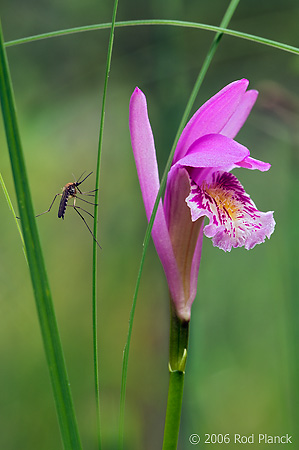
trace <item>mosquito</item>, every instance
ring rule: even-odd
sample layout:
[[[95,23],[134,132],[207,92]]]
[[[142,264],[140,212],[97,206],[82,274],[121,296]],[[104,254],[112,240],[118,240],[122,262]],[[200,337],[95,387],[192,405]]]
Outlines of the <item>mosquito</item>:
[[[77,191],[82,195],[90,196],[94,197],[97,189],[92,190],[90,191],[82,192],[79,187],[92,173],[91,171],[84,179],[80,181],[80,180],[84,174],[84,171],[77,181],[67,183],[63,188],[63,192],[55,195],[53,200],[48,209],[42,213],[39,214],[35,217],[38,217],[51,211],[51,209],[57,197],[61,196],[58,212],[58,218],[64,219],[65,214],[67,206],[72,208],[76,211],[83,221],[88,229],[97,245],[101,248],[93,233],[82,214],[79,211],[79,209],[83,211],[93,218],[95,217],[89,212],[81,207],[76,205],[76,199],[80,200],[91,205],[95,205],[95,203],[86,200],[82,198],[77,196]],[[69,198],[73,198],[73,204],[68,204]]]

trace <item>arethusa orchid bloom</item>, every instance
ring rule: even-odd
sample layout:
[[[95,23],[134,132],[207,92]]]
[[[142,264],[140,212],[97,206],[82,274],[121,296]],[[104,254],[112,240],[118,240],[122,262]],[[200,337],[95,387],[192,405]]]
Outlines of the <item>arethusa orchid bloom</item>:
[[[193,116],[185,127],[179,139],[167,180],[164,202],[160,201],[152,230],[152,237],[159,257],[164,268],[171,296],[177,316],[182,321],[190,321],[191,306],[196,295],[203,234],[212,239],[213,245],[225,251],[230,251],[232,247],[243,247],[250,249],[262,242],[273,233],[275,225],[272,211],[264,213],[259,211],[239,181],[230,171],[238,167],[268,171],[270,164],[251,158],[248,148],[233,140],[246,120],[256,100],[258,92],[254,90],[247,91],[248,80],[241,79],[226,86],[202,106]],[[135,88],[130,103],[129,123],[133,152],[147,217],[150,218],[160,185],[154,140],[148,116],[146,99],[140,88]],[[209,223],[204,226],[204,217],[208,217]]]

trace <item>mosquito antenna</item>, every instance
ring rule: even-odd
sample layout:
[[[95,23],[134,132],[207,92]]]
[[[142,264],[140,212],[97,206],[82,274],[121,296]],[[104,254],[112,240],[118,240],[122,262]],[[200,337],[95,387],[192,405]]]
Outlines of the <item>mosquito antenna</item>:
[[[85,172],[84,171],[82,175],[81,175],[76,183],[76,187],[84,182],[93,172],[90,172],[83,180],[79,182],[80,178],[82,177]]]
[[[96,242],[100,249],[102,249],[102,248],[96,239],[93,233],[88,225],[86,221],[82,215],[78,210],[76,206],[73,206],[74,210],[77,212],[84,222],[89,231],[93,237],[94,241]]]
[[[74,175],[75,174],[72,174],[74,178],[75,182],[79,182],[82,177],[86,171],[84,171],[80,176],[77,181],[76,178]]]

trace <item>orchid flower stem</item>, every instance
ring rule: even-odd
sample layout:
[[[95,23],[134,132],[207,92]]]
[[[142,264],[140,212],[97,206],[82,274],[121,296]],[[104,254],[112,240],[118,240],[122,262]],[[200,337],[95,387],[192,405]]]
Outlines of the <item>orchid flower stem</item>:
[[[169,382],[168,398],[164,432],[163,450],[176,450],[177,448],[178,439],[180,423],[182,402],[184,379],[185,373],[181,371],[176,370],[174,371],[170,371]]]
[[[169,345],[169,386],[164,433],[163,450],[176,450],[178,441],[182,404],[185,370],[187,355],[189,328],[189,322],[180,320],[176,315],[172,303],[171,306],[170,338]]]

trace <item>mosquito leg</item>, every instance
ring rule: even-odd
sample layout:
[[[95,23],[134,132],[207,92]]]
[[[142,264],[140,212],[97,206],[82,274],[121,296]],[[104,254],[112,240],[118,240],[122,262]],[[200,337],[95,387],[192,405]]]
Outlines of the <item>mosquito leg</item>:
[[[95,217],[88,211],[84,209],[79,206],[73,205],[67,205],[67,207],[71,207],[80,209],[86,213],[93,218]]]
[[[89,231],[93,237],[94,241],[96,242],[100,249],[102,248],[96,239],[93,233],[88,225],[86,221],[82,215],[78,210],[76,206],[73,206],[75,211],[77,212],[84,222]]]
[[[57,196],[62,194],[56,194],[48,210],[44,211],[44,212],[37,215],[34,217],[38,217],[46,213],[50,212],[51,209]],[[17,219],[20,219],[20,217],[16,216]]]
[[[95,206],[97,204],[88,201],[80,197],[76,196],[76,198],[87,203]]]
[[[56,194],[48,210],[45,211],[35,216],[36,217],[38,217],[46,213],[50,212],[51,209],[58,195],[59,196],[63,194]]]
[[[95,194],[92,194],[98,190],[96,189],[93,190],[84,192],[81,192],[80,190],[80,194],[89,196],[89,195],[91,196],[95,196]]]
[[[77,187],[78,191],[82,194],[85,194],[98,191],[98,189],[94,189],[89,191],[86,191],[82,192],[79,187]]]
[[[95,197],[95,194],[90,193],[86,192],[80,192],[81,196],[82,195],[88,196]]]
[[[85,195],[87,195],[97,191],[99,189],[96,189],[88,191],[82,192],[79,188],[78,186],[77,188],[80,194]]]

